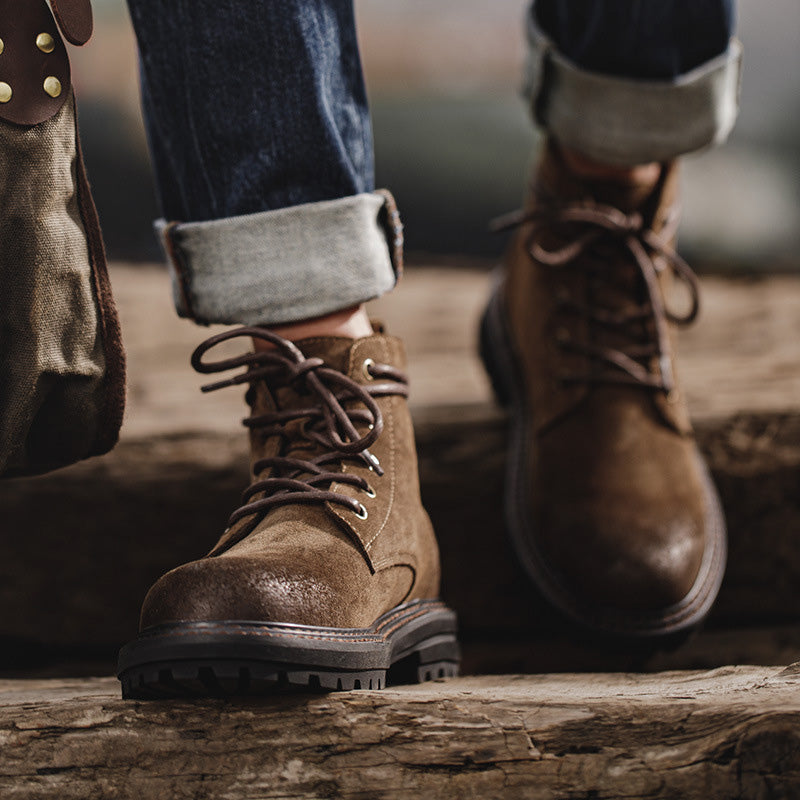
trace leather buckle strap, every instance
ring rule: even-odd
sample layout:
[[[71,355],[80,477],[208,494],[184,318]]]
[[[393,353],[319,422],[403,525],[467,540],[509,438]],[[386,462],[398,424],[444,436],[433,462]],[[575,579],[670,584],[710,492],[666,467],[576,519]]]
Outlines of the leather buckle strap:
[[[88,42],[92,35],[93,29],[93,14],[90,0],[50,0],[53,12],[63,35],[73,45],[82,46]]]
[[[0,0],[0,118],[19,125],[30,126],[41,123],[57,114],[70,95],[71,76],[68,56],[61,34],[72,44],[84,45],[92,35],[93,18],[90,0],[51,0],[53,14],[44,0]]]

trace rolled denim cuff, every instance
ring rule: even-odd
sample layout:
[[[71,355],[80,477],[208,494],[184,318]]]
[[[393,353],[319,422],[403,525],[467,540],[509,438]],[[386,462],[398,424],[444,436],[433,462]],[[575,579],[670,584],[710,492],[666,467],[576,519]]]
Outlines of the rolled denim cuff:
[[[172,279],[174,302],[179,315],[203,324],[275,325],[313,318],[351,307],[383,294],[394,286],[402,270],[402,226],[392,195],[384,190],[257,213],[202,222],[179,223],[160,220],[154,224],[166,251]]]
[[[725,140],[732,129],[738,113],[742,49],[739,41],[733,38],[726,52],[674,80],[664,81],[642,81],[590,72],[580,68],[563,56],[530,15],[528,31],[530,50],[524,91],[536,121],[561,143],[595,160],[613,165],[628,166],[656,161],[662,162]]]

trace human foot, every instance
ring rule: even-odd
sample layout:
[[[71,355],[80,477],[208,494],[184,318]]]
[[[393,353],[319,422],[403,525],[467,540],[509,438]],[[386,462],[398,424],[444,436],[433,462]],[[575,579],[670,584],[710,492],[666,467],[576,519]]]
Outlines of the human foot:
[[[269,327],[269,330],[284,339],[291,341],[297,341],[308,338],[323,336],[336,336],[354,339],[370,336],[373,331],[365,306],[361,305],[313,319]],[[253,340],[254,347],[257,351],[270,349],[274,347],[272,343],[256,336]]]

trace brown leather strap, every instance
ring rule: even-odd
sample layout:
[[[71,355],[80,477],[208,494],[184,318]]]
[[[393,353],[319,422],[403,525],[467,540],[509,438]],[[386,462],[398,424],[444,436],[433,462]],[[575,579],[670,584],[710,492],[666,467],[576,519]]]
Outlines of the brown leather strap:
[[[81,46],[90,40],[93,30],[93,14],[90,0],[50,0],[57,21],[66,39],[72,44]]]
[[[0,0],[0,119],[26,126],[38,124],[52,117],[61,109],[69,94],[71,78],[68,55],[55,21],[45,0]],[[84,44],[92,34],[92,12],[89,0],[53,0],[52,5],[59,23],[67,39],[74,44]]]

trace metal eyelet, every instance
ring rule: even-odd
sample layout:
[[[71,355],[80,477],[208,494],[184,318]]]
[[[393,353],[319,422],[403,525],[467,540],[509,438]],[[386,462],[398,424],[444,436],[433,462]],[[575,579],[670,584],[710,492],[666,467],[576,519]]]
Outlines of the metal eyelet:
[[[366,520],[368,517],[368,512],[366,508],[365,508],[363,504],[359,503],[359,510],[354,512],[357,518],[361,520]]]
[[[377,494],[373,488],[368,484],[367,485],[366,489],[363,490],[367,496],[368,497],[372,499],[376,498]]]
[[[370,358],[366,358],[362,365],[362,372],[365,378],[370,381],[374,380],[374,376],[371,374],[370,369],[371,367],[376,366],[374,360]]]

